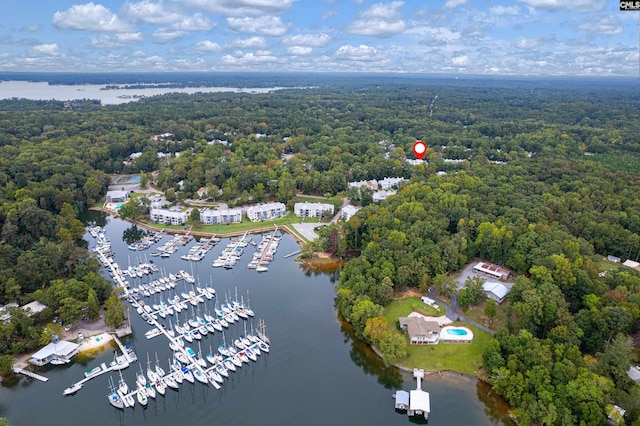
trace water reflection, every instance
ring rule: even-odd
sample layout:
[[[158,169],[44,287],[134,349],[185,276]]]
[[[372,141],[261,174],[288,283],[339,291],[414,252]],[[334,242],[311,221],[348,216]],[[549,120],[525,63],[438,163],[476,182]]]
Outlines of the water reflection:
[[[388,389],[397,389],[402,388],[403,378],[399,369],[388,365],[365,343],[356,337],[352,326],[348,323],[338,314],[338,320],[341,324],[341,331],[345,337],[344,342],[347,343],[351,342],[350,356],[354,363],[363,369],[365,373],[376,376],[378,382]]]
[[[484,412],[487,416],[489,418],[496,423],[501,422],[510,425],[515,425],[515,423],[510,420],[508,416],[510,408],[504,399],[494,392],[490,385],[477,379],[476,389],[478,398],[484,405]]]

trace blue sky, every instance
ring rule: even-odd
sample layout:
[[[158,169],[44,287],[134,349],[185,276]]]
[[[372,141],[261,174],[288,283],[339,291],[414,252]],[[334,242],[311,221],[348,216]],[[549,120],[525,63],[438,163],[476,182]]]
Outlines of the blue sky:
[[[121,72],[177,71],[378,72],[505,75],[606,76],[640,76],[638,52],[640,12],[620,11],[617,0],[416,0],[394,1],[344,0],[96,0],[89,2],[63,0],[49,1],[23,0],[4,5],[0,21],[0,71]]]

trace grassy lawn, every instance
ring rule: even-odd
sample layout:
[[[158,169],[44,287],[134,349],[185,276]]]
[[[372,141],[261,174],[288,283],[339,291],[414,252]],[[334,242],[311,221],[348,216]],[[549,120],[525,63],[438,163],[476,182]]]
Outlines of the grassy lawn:
[[[421,368],[427,371],[433,371],[450,370],[475,376],[482,365],[482,356],[492,337],[487,333],[475,327],[465,323],[454,323],[470,328],[474,334],[474,338],[471,344],[440,343],[436,345],[410,345],[408,356],[397,361],[398,364],[411,368]],[[415,296],[394,301],[385,308],[384,314],[388,320],[390,328],[398,328],[398,317],[407,315],[412,312],[414,308],[424,314],[438,316],[445,312],[442,308],[433,308],[423,303],[420,298]],[[502,307],[498,308],[499,313]]]
[[[460,311],[463,315],[489,328],[494,331],[497,331],[505,327],[507,322],[507,310],[510,305],[510,301],[505,301],[497,306],[496,315],[490,325],[489,318],[484,313],[486,302],[472,307],[465,311]]]
[[[261,222],[251,222],[245,218],[241,223],[213,225],[194,224],[192,230],[198,232],[204,232],[214,234],[223,234],[237,232],[247,231],[256,229],[272,227],[274,223],[275,225],[289,225],[300,222],[300,218],[296,217],[291,211],[285,217]],[[185,227],[178,225],[167,225],[159,223],[157,224],[148,220],[145,223],[152,226],[164,229],[169,229],[180,230]],[[301,235],[291,226],[288,227],[301,238],[306,241],[306,239]],[[310,219],[305,219],[305,222],[317,222],[317,219],[312,218]]]
[[[604,256],[600,255],[594,255],[590,258],[595,262],[599,264],[600,271],[614,271],[618,269],[618,268],[621,264],[619,263],[615,263],[607,260]]]
[[[424,314],[428,315],[439,316],[445,313],[442,308],[434,308],[422,302],[420,298],[421,297],[414,296],[392,301],[384,310],[384,316],[388,318],[389,327],[394,328],[398,328],[398,317],[405,317],[412,312],[414,308]]]
[[[435,371],[450,370],[471,375],[477,375],[482,366],[482,354],[488,346],[492,337],[487,333],[465,323],[455,323],[471,329],[475,335],[471,344],[466,344],[440,343],[436,345],[410,345],[408,357],[398,360],[397,363],[410,368],[421,368],[427,371]]]

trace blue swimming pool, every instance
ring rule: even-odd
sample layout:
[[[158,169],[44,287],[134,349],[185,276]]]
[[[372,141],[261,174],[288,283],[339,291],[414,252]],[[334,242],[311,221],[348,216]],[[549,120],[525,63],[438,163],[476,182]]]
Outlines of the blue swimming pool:
[[[124,203],[118,203],[117,205],[116,203],[115,209],[118,210],[121,208]]]
[[[459,328],[449,328],[445,330],[447,334],[457,336],[465,336],[468,334],[467,330]]]

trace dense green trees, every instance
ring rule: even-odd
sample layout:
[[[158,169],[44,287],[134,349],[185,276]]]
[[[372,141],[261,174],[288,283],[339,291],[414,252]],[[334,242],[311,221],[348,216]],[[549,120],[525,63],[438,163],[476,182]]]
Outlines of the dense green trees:
[[[389,362],[402,356],[406,342],[398,332],[383,332],[382,310],[397,289],[432,286],[444,297],[459,291],[449,275],[478,256],[506,266],[520,274],[511,294],[508,330],[500,333],[485,356],[486,376],[514,407],[521,422],[602,424],[605,405],[629,390],[621,372],[630,357],[624,336],[637,329],[640,316],[640,274],[630,269],[613,270],[602,278],[595,254],[637,259],[640,254],[640,184],[635,167],[619,167],[611,158],[620,153],[633,157],[640,148],[637,88],[624,83],[537,82],[457,81],[375,78],[370,81],[345,79],[317,89],[289,90],[263,95],[221,93],[188,95],[172,94],[107,108],[84,101],[74,110],[59,102],[0,101],[0,302],[39,300],[69,320],[106,302],[106,320],[114,326],[122,321],[122,305],[95,273],[99,266],[88,258],[77,215],[104,195],[110,173],[145,171],[144,178],[165,191],[169,202],[190,198],[203,186],[211,199],[221,198],[230,205],[267,200],[291,201],[298,192],[332,196],[347,189],[348,181],[398,176],[408,179],[407,185],[383,203],[373,203],[370,191],[346,193],[365,208],[347,223],[322,232],[324,245],[333,233],[337,238],[339,254],[353,256],[341,273],[336,303],[341,315],[353,324],[357,335],[378,347]],[[17,314],[10,324],[0,326],[0,351],[11,354],[25,350],[42,335],[41,319]],[[405,162],[417,137],[428,142],[427,164],[415,166]],[[463,307],[480,299],[478,283],[471,282],[457,296]],[[129,203],[120,214],[133,217],[144,214],[144,205]],[[426,107],[437,92],[439,100],[430,116]],[[151,135],[172,132],[170,140],[152,140]],[[123,164],[132,152],[143,153],[136,160]],[[586,150],[609,156],[584,156]]]

